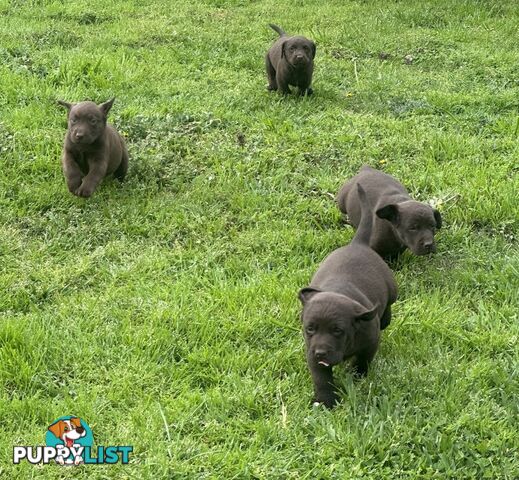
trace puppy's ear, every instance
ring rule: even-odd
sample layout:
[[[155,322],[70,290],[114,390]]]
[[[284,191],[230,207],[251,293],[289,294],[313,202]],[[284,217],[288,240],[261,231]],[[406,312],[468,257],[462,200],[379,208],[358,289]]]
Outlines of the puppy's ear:
[[[398,224],[399,216],[398,206],[395,204],[390,204],[381,208],[376,211],[376,215],[380,218],[385,219],[389,221],[394,224]]]
[[[370,321],[374,319],[376,315],[377,306],[375,306],[370,310],[365,310],[356,317],[356,321]]]
[[[285,48],[286,42],[283,42],[281,45],[281,58],[284,58],[285,56]]]
[[[115,97],[110,100],[99,105],[98,104],[99,109],[103,112],[104,116],[106,117],[112,106],[115,100]]]
[[[49,425],[48,430],[52,432],[57,438],[61,439],[62,436],[64,432],[64,427],[65,423],[61,419],[50,426]]]
[[[71,424],[75,426],[73,427],[81,427],[81,421],[79,417],[72,417],[70,420]]]
[[[315,42],[312,41],[311,43],[312,55],[312,59],[314,59],[316,54],[316,46]]]
[[[58,104],[65,107],[70,113],[70,111],[73,106],[73,104],[60,100],[57,100],[57,104]]]
[[[302,289],[299,292],[298,296],[302,304],[304,305],[316,294],[321,292],[320,290],[311,288],[312,287],[306,287]]]
[[[441,228],[442,224],[442,217],[439,211],[435,209],[433,209],[433,212],[436,223],[436,228],[439,229]]]

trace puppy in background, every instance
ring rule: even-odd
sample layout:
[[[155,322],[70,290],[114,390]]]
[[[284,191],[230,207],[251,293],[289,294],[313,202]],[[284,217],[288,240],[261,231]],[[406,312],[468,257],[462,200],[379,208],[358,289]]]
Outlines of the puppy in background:
[[[269,26],[278,33],[280,36],[268,51],[266,57],[266,69],[269,83],[268,90],[278,90],[284,95],[289,94],[290,90],[289,85],[298,87],[299,91],[299,95],[309,95],[313,93],[311,86],[316,50],[316,46],[314,42],[302,36],[287,36],[285,32],[278,26],[271,24]]]
[[[113,173],[115,177],[122,181],[127,173],[128,163],[128,154],[124,139],[106,120],[115,98],[99,105],[89,101],[73,104],[59,100],[58,103],[68,109],[68,129],[65,139],[62,160],[62,167],[69,191],[75,195],[87,198],[91,196],[97,187],[106,176]]]
[[[437,230],[441,228],[442,220],[440,212],[428,205],[411,199],[405,187],[391,176],[366,165],[361,168],[360,172],[342,186],[336,197],[337,204],[341,212],[348,215],[349,222],[355,227],[359,225],[363,200],[358,195],[356,185],[361,183],[365,189],[367,198],[373,207],[371,214],[373,218],[373,229],[370,240],[370,246],[384,258],[394,257],[408,248],[416,255],[425,255],[436,251],[434,236]]]
[[[308,287],[302,289],[298,294],[303,306],[302,316],[303,334],[305,339],[307,362],[314,384],[314,395],[313,402],[322,403],[329,408],[333,407],[338,399],[333,377],[332,367],[346,360],[351,360],[357,375],[362,376],[367,373],[369,364],[375,356],[380,340],[380,332],[390,324],[391,316],[391,306],[397,299],[397,287],[392,272],[382,258],[369,247],[373,217],[365,193],[359,183],[356,187],[362,205],[360,225],[351,243],[332,252],[321,264]]]

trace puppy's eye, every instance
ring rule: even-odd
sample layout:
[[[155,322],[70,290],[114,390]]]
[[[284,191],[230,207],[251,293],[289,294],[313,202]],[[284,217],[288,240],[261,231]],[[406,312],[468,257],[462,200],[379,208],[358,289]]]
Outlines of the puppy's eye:
[[[93,125],[95,125],[97,123],[97,119],[92,117],[93,118],[90,118],[89,122]]]
[[[73,117],[75,118],[71,118],[70,120],[72,124],[78,123],[77,122],[77,118]]]
[[[294,51],[295,49],[294,45],[293,47],[292,45],[289,49],[290,51]]]
[[[332,335],[339,336],[343,335],[344,331],[340,328],[336,327],[337,328],[334,328],[332,333],[334,334]]]
[[[309,51],[309,47],[308,46],[304,46],[304,49],[307,53]]]
[[[314,326],[307,326],[305,330],[307,334],[311,335],[315,333],[316,330]]]

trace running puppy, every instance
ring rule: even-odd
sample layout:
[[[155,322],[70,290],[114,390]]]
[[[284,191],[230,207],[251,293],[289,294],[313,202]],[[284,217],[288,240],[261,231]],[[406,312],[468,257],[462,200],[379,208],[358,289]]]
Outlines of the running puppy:
[[[358,174],[343,185],[337,195],[336,200],[340,211],[348,215],[348,219],[355,228],[359,225],[363,200],[359,197],[355,185],[361,182],[366,191],[366,195],[373,208],[370,212],[373,216],[373,229],[369,245],[384,258],[396,256],[408,247],[415,255],[425,255],[436,251],[434,236],[437,230],[441,228],[442,220],[440,212],[427,204],[412,200],[404,186],[393,177],[370,167],[366,165],[361,168]]]
[[[309,95],[313,93],[311,86],[314,65],[313,61],[316,53],[316,46],[314,42],[302,36],[287,36],[285,32],[279,27],[272,24],[268,25],[281,36],[275,42],[266,54],[266,69],[269,83],[268,90],[279,90],[283,95],[290,94],[290,85],[299,87],[299,95]]]
[[[357,375],[362,376],[367,373],[369,364],[374,357],[379,345],[380,331],[389,325],[391,318],[391,306],[397,299],[397,288],[392,272],[380,256],[368,246],[372,227],[372,214],[363,188],[358,184],[358,194],[362,201],[362,218],[358,229],[351,243],[334,251],[323,261],[308,287],[301,290],[299,296],[303,306],[302,319],[306,350],[307,363],[314,383],[314,395],[313,402],[322,403],[329,408],[333,407],[338,399],[334,384],[332,368],[343,361],[351,359]]]
[[[75,195],[87,198],[91,196],[104,177],[113,173],[115,177],[122,181],[127,173],[128,163],[128,154],[124,140],[114,128],[114,127],[107,123],[107,115],[111,108],[115,98],[99,105],[89,101],[73,104],[59,100],[58,103],[68,109],[68,129],[65,139],[62,160],[62,167],[69,191]]]

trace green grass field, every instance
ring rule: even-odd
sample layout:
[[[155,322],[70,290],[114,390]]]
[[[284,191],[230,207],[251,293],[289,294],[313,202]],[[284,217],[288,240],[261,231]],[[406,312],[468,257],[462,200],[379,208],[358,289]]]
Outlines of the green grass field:
[[[519,5],[513,1],[249,1],[44,1],[0,0],[0,479],[50,478],[116,479],[519,479],[518,441],[519,169]],[[334,411],[311,407],[312,384],[305,364],[297,291],[307,284],[323,257],[352,238],[352,229],[342,224],[332,195],[365,162],[400,178],[417,200],[432,201],[442,211],[444,227],[439,233],[437,255],[417,258],[406,252],[394,266],[400,296],[368,377],[356,383],[346,369],[335,368],[344,401]],[[56,99],[104,101],[117,96],[109,118],[127,138],[131,164],[126,182],[105,181],[88,202],[68,193],[59,163],[67,116]],[[91,426],[97,445],[134,445],[131,465],[64,467],[12,464],[13,445],[43,445],[47,427],[57,416],[77,414]],[[266,25],[271,22],[317,41],[314,96],[281,98],[267,92],[263,56],[277,35]]]

